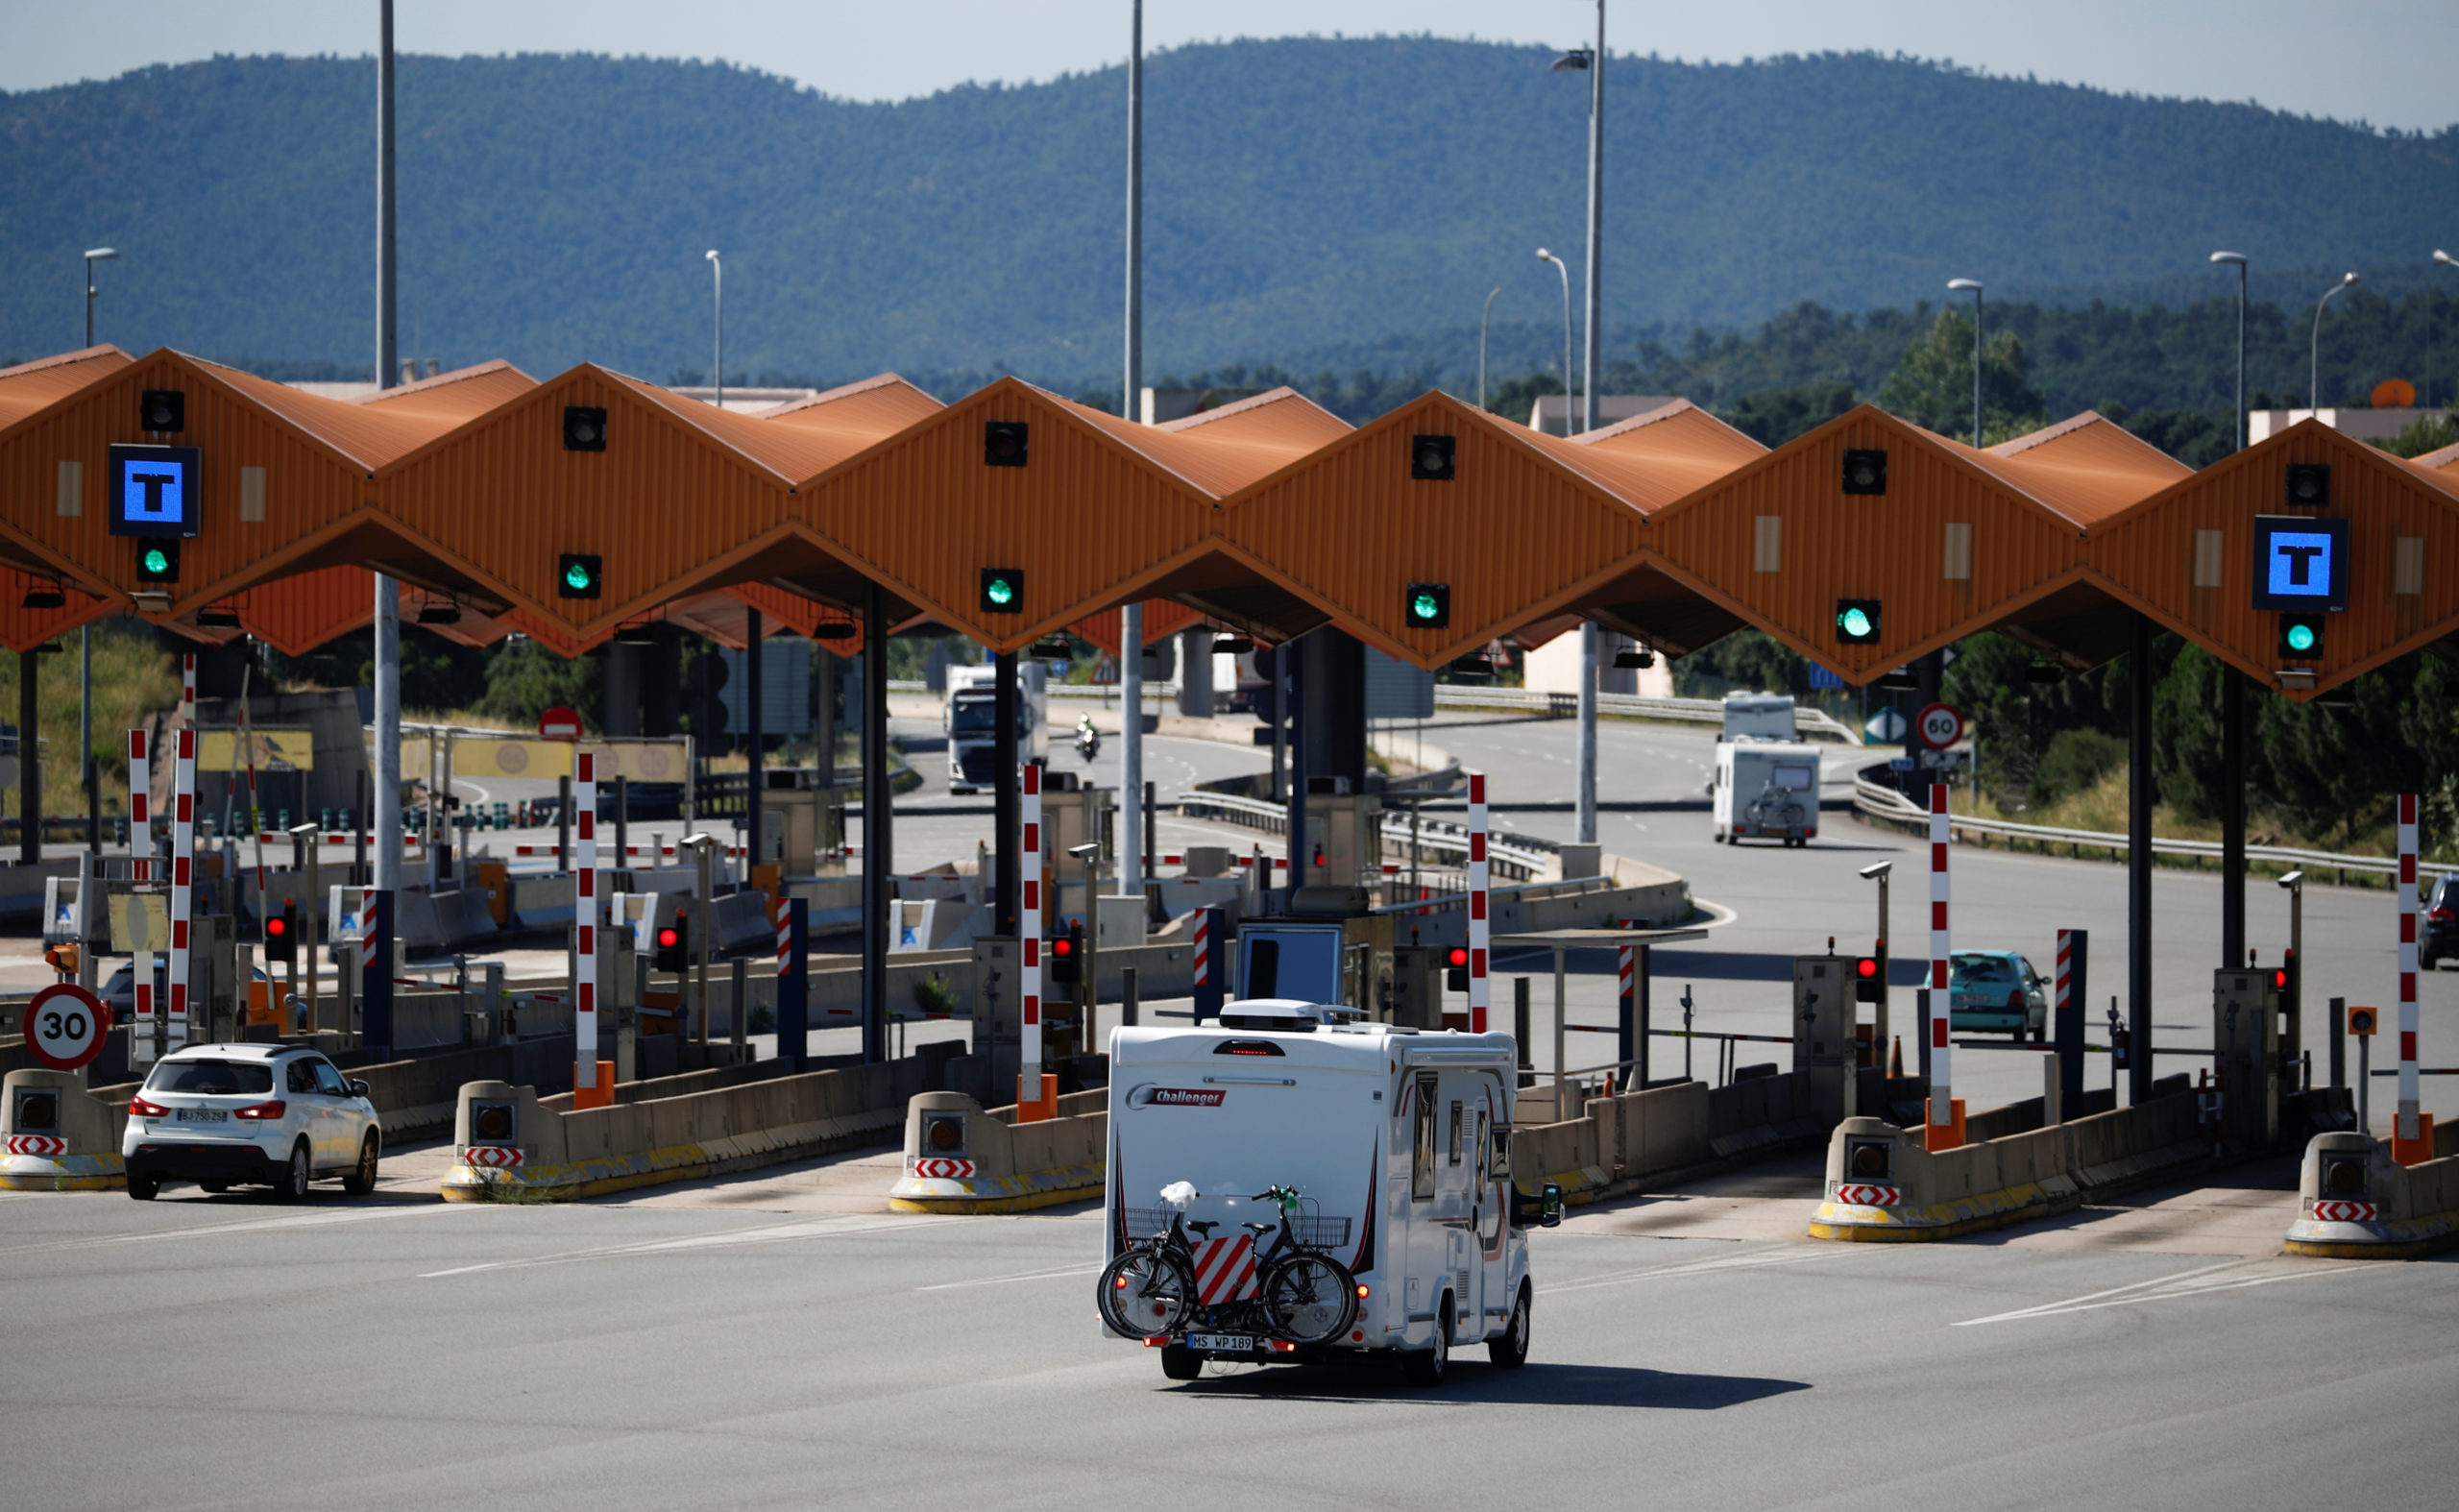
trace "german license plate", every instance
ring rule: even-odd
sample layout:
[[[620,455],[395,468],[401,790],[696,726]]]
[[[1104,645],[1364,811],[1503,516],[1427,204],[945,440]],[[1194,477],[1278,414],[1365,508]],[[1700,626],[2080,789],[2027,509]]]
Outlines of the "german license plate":
[[[1255,1347],[1253,1336],[1217,1333],[1190,1333],[1187,1337],[1187,1347],[1196,1352],[1252,1353]]]
[[[175,1110],[175,1121],[182,1123],[207,1124],[219,1124],[227,1122],[229,1117],[226,1110],[182,1109]]]

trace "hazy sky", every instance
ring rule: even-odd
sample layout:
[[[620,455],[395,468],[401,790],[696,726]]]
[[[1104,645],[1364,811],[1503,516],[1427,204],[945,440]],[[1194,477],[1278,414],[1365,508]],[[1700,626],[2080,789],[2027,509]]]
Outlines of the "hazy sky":
[[[2433,0],[2032,0],[2020,5],[1973,0],[1717,0],[1706,5],[1614,0],[1607,41],[1612,50],[1722,61],[1787,52],[1877,50],[2124,91],[2257,102],[2276,109],[2405,129],[2438,129],[2458,120],[2459,2]],[[933,0],[900,5],[850,0],[397,0],[397,47],[418,53],[593,52],[722,59],[774,72],[833,94],[867,99],[909,97],[968,81],[1028,81],[1115,63],[1126,52],[1128,0]],[[374,45],[374,0],[0,0],[0,89],[41,87],[221,53],[364,54]],[[1575,0],[1149,0],[1148,48],[1233,36],[1405,33],[1569,45],[1594,28],[1594,6]]]

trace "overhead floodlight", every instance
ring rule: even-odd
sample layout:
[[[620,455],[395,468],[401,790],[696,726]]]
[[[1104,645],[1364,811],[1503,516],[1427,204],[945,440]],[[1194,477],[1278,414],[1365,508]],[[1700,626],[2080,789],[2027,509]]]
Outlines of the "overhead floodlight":
[[[1592,67],[1593,57],[1592,50],[1585,48],[1575,48],[1557,57],[1550,65],[1549,71],[1564,72],[1587,71]]]

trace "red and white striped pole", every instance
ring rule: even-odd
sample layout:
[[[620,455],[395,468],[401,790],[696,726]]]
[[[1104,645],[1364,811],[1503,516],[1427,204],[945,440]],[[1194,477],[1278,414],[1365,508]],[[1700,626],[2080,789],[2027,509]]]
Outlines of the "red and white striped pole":
[[[2394,1133],[2394,1156],[2408,1164],[2431,1158],[2429,1124],[2422,1118],[2418,1039],[2420,1024],[2417,983],[2418,965],[2418,902],[2417,872],[2419,835],[2418,795],[2404,793],[2398,797],[2398,963],[2399,993],[2398,1110]]]
[[[1470,820],[1468,877],[1469,902],[1468,943],[1470,959],[1469,997],[1472,1033],[1487,1033],[1490,1002],[1489,961],[1489,815],[1485,774],[1480,771],[1469,772]]]
[[[190,966],[190,929],[192,920],[195,760],[195,729],[183,723],[176,738],[170,917],[169,1011],[165,1043],[167,1051],[180,1049],[188,1038]],[[184,706],[193,713],[193,656],[189,656],[189,683]]]
[[[1948,790],[1944,783],[1932,783],[1930,790],[1931,908],[1930,948],[1931,963],[1931,1063],[1928,1121],[1936,1143],[1953,1125],[1951,1063],[1951,978],[1949,907],[1950,903]]]
[[[140,885],[152,881],[154,846],[151,823],[151,764],[147,733],[142,730],[129,731],[129,833],[133,879]],[[138,1060],[152,1060],[156,1041],[153,1034],[157,1005],[154,1000],[153,950],[149,949],[134,953],[134,1001],[137,1029],[132,1032],[132,1054]]]
[[[594,752],[575,752],[576,866],[574,880],[576,1088],[593,1093],[599,1091],[596,934],[600,921],[596,891],[597,851],[595,830],[596,804]]]
[[[1210,932],[1210,910],[1199,908],[1195,911],[1192,951],[1192,982],[1200,997],[1204,995],[1204,989],[1209,987],[1211,944]]]
[[[1019,920],[1021,958],[1021,1046],[1017,1099],[1020,1110],[1028,1104],[1038,1105],[1041,1099],[1042,1033],[1040,1015],[1042,982],[1042,920],[1041,768],[1029,762],[1022,771],[1020,873],[1022,894]]]

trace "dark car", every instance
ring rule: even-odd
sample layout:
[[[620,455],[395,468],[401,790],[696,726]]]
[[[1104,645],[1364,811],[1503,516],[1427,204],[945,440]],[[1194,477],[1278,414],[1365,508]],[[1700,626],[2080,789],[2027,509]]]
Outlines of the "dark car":
[[[2419,970],[2433,970],[2443,959],[2459,957],[2459,876],[2446,876],[2433,880],[2422,899],[2418,959]]]

